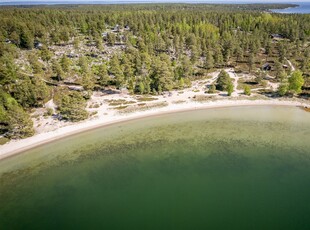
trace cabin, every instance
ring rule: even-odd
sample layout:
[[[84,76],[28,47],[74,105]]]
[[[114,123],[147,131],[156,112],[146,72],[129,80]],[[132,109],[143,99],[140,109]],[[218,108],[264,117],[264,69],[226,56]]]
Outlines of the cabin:
[[[69,58],[77,58],[78,56],[79,55],[72,53],[70,53],[66,56]]]
[[[83,91],[84,90],[83,86],[79,86],[75,85],[76,86],[71,85],[73,86],[68,86],[69,91],[70,90],[77,91]]]
[[[53,114],[52,116],[53,118],[58,120],[62,120],[63,118],[61,114]]]
[[[91,52],[90,57],[94,58],[98,58],[98,54],[94,53],[92,53]]]
[[[284,36],[280,34],[271,34],[270,37],[274,40],[279,40],[284,39]]]
[[[120,32],[120,27],[117,23],[117,26],[116,24],[114,28],[112,28],[112,32]]]
[[[108,35],[108,33],[106,32],[104,32],[101,34],[103,38],[106,38]]]
[[[272,68],[270,64],[269,63],[265,63],[262,67],[262,70],[266,71],[270,71]]]
[[[37,49],[42,49],[43,48],[43,44],[37,41],[35,42],[34,43],[34,47]]]

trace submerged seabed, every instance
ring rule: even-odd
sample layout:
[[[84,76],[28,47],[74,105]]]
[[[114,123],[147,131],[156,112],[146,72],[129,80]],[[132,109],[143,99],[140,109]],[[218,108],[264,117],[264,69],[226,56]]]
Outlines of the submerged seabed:
[[[123,123],[87,132],[39,147],[10,159],[0,162],[0,225],[2,229],[92,229],[96,228],[113,229],[254,229],[309,229],[310,195],[310,114],[298,108],[263,106],[214,109],[180,113],[142,119]]]

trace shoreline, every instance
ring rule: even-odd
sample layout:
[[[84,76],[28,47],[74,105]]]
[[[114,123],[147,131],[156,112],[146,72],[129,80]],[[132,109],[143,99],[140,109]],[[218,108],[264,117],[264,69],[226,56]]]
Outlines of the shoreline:
[[[151,117],[159,116],[167,114],[190,111],[217,108],[237,107],[244,106],[289,106],[300,107],[305,106],[305,103],[294,101],[264,100],[222,100],[218,101],[201,103],[193,102],[176,105],[170,105],[165,107],[143,111],[135,112],[128,114],[118,114],[107,118],[101,117],[92,120],[88,120],[59,128],[53,131],[41,133],[25,139],[13,140],[1,146],[0,147],[0,160],[2,160],[21,154],[26,151],[60,139],[96,129],[120,123]]]
[[[299,3],[291,3],[296,6],[293,6],[281,9],[282,8],[278,9],[269,9],[271,13],[282,14],[304,14],[306,13],[294,12],[284,12],[287,10],[299,8],[300,8],[303,6]]]

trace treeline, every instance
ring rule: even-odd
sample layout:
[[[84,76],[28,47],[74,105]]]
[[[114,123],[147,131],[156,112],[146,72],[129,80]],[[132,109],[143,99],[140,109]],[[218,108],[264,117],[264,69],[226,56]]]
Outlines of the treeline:
[[[93,90],[101,89],[107,86],[113,86],[120,89],[127,88],[131,93],[148,94],[156,94],[176,88],[182,88],[190,85],[192,79],[204,76],[213,69],[230,66],[253,72],[266,62],[274,63],[276,77],[284,81],[289,71],[282,68],[288,58],[293,61],[305,74],[309,74],[310,51],[309,47],[310,29],[310,15],[284,15],[267,13],[259,11],[280,7],[275,5],[195,5],[172,4],[168,5],[135,5],[40,7],[21,8],[5,7],[0,9],[0,79],[1,91],[0,118],[0,132],[12,137],[17,137],[13,123],[24,125],[27,132],[21,132],[19,137],[31,135],[29,117],[24,120],[16,119],[12,121],[11,112],[26,117],[31,108],[40,107],[53,97],[58,107],[58,111],[63,119],[76,121],[88,117],[84,107]],[[84,91],[74,92],[57,89],[66,81],[82,86]],[[54,47],[74,47],[76,57],[68,52],[58,56]],[[279,36],[280,40],[273,40],[271,36]]]

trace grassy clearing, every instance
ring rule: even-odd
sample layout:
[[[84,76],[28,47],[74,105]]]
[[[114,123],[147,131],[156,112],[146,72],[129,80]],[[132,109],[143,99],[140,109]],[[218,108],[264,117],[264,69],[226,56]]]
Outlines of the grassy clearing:
[[[267,84],[267,81],[266,83],[258,84],[257,82],[249,80],[240,79],[239,78],[238,83],[237,89],[239,90],[243,90],[245,86],[247,86],[251,88],[249,89],[265,88]]]

